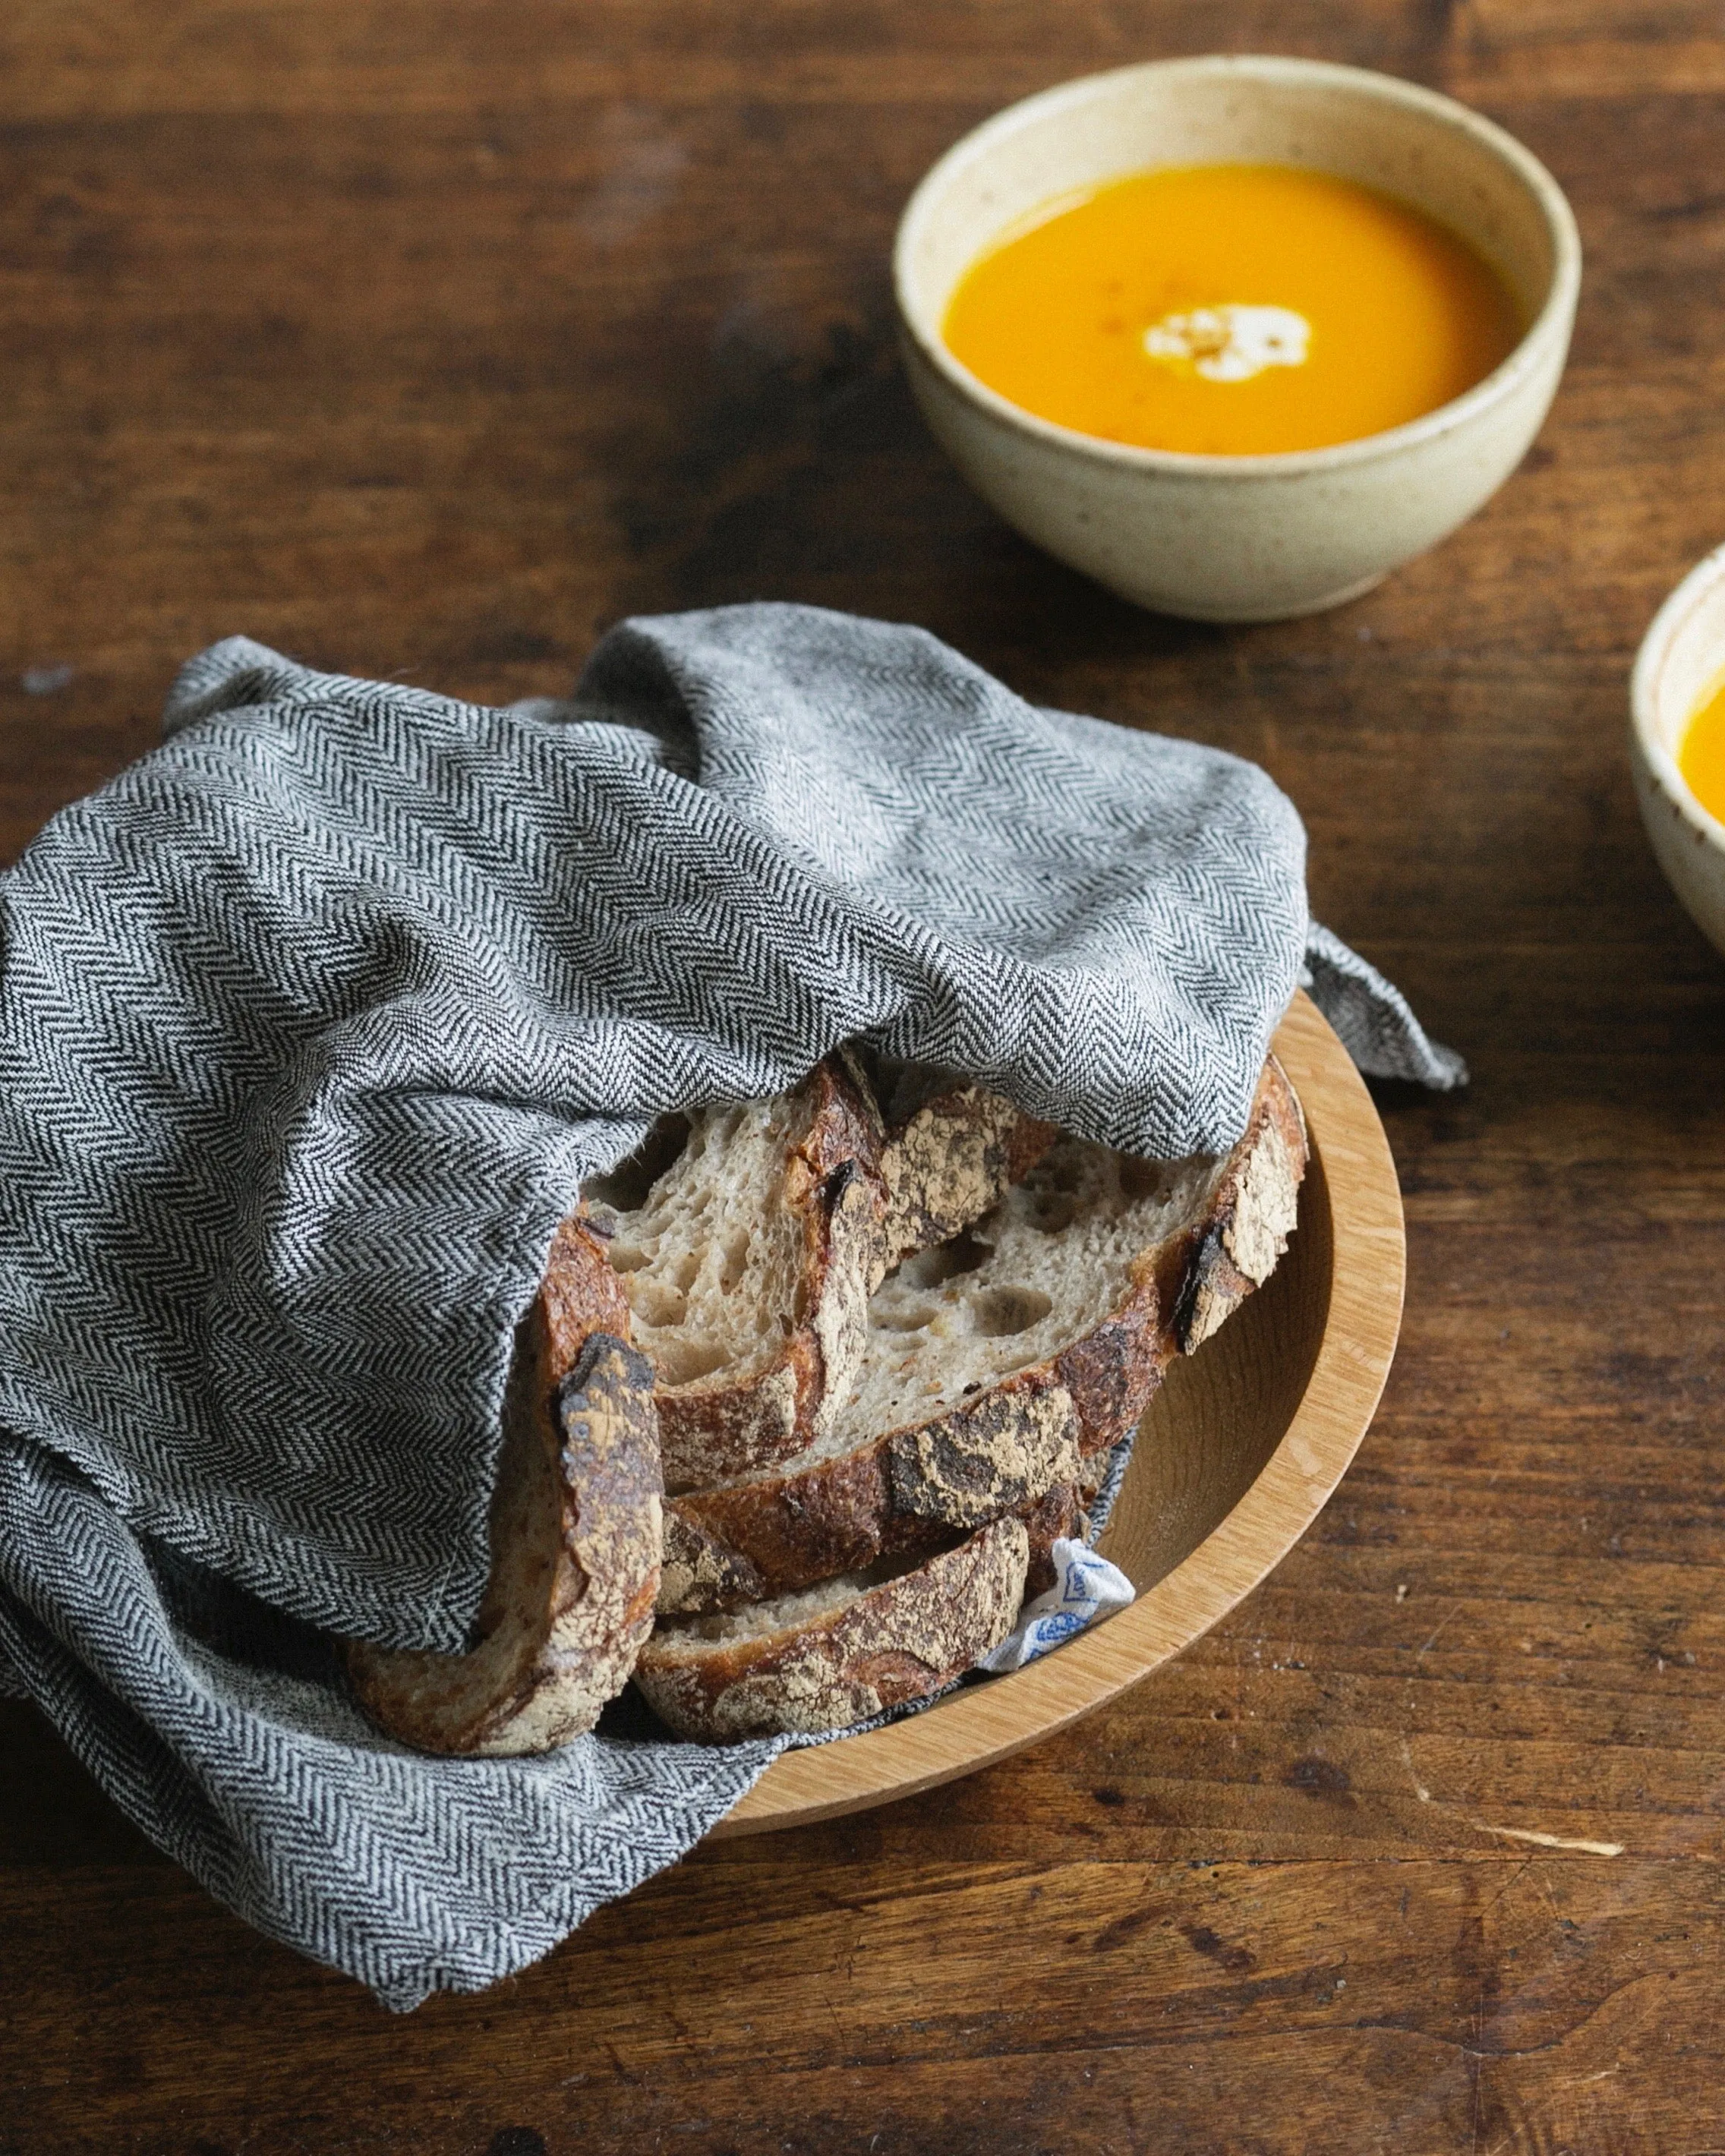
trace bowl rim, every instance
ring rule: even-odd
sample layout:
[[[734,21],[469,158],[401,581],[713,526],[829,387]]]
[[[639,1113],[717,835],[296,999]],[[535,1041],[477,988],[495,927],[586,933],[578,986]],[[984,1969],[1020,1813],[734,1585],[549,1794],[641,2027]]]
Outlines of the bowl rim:
[[[1136,63],[1066,80],[1006,105],[961,137],[923,174],[900,215],[892,254],[893,293],[902,329],[920,359],[993,422],[1092,462],[1173,477],[1247,480],[1329,472],[1380,460],[1454,432],[1511,395],[1543,366],[1552,341],[1566,341],[1581,287],[1581,246],[1574,213],[1557,181],[1533,153],[1495,122],[1440,92],[1379,71],[1286,55],[1249,54],[1200,55]],[[1335,86],[1418,113],[1464,133],[1491,152],[1522,183],[1543,218],[1553,250],[1553,270],[1545,297],[1517,345],[1493,371],[1458,397],[1399,427],[1314,449],[1271,454],[1204,454],[1114,442],[1042,418],[992,389],[955,357],[909,296],[911,249],[942,192],[968,163],[1036,116],[1088,102],[1104,86],[1130,79],[1167,79],[1206,74]]]
[[[1300,1099],[1324,1191],[1331,1238],[1327,1311],[1316,1356],[1290,1421],[1258,1473],[1231,1508],[1184,1558],[1126,1609],[1023,1668],[879,1727],[781,1753],[706,1836],[711,1840],[783,1830],[870,1809],[972,1774],[1055,1734],[1181,1654],[1264,1581],[1309,1528],[1353,1461],[1373,1419],[1399,1341],[1405,1275],[1404,1219],[1393,1155],[1371,1095],[1338,1037],[1304,991],[1296,992],[1271,1044]]]
[[[1664,740],[1659,721],[1659,680],[1672,646],[1703,597],[1725,581],[1725,545],[1720,545],[1695,565],[1667,596],[1655,615],[1640,645],[1631,674],[1630,698],[1631,743],[1647,775],[1701,837],[1725,853],[1725,824],[1702,805],[1684,778],[1676,755]],[[1721,639],[1718,666],[1711,680],[1725,674],[1725,637]]]

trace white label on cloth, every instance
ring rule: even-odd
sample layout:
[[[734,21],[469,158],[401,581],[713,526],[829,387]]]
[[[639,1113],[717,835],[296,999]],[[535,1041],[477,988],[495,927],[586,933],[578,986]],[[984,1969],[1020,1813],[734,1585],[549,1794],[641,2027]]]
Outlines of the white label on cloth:
[[[1017,1628],[975,1665],[978,1669],[993,1673],[1008,1672],[1038,1658],[1092,1624],[1132,1604],[1136,1591],[1125,1573],[1079,1539],[1062,1537],[1053,1543],[1051,1555],[1058,1575],[1054,1587],[1024,1606]]]

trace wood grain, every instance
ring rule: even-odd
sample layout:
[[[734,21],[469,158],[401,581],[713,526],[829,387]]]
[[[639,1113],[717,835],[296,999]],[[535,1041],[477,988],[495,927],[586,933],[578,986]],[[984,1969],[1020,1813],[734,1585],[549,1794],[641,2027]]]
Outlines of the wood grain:
[[[1373,1427],[1332,1505],[1271,1578],[1193,1647],[1063,1737],[976,1777],[855,1819],[706,1846],[511,1984],[392,2021],[351,1985],[249,1934],[131,1833],[31,1709],[0,1702],[0,2148],[8,2156],[511,2156],[672,2148],[700,2156],[1497,2151],[1686,2156],[1724,2148],[1725,1491],[1717,1453],[1725,1351],[1725,972],[1668,896],[1639,831],[1624,754],[1627,664],[1662,593],[1725,532],[1725,346],[1719,333],[1725,30],[1712,0],[28,0],[0,14],[0,857],[150,743],[173,666],[210,638],[241,629],[321,663],[490,698],[558,690],[617,614],[763,595],[920,621],[1041,701],[1213,742],[1263,762],[1307,818],[1314,911],[1389,972],[1475,1071],[1466,1095],[1377,1091],[1407,1204],[1409,1278],[1402,1344]],[[921,432],[892,357],[886,250],[904,195],[942,147],[1006,99],[1111,62],[1215,48],[1293,51],[1390,69],[1474,100],[1547,161],[1577,207],[1588,263],[1571,371],[1525,469],[1453,542],[1336,615],[1231,632],[1138,616],[1033,553],[968,496]]]

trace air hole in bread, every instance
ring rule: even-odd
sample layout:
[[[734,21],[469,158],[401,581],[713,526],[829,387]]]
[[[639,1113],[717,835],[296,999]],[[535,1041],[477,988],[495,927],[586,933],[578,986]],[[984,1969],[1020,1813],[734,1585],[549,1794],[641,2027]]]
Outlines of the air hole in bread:
[[[655,1343],[652,1358],[660,1383],[675,1385],[687,1383],[725,1368],[732,1358],[726,1346],[705,1338],[685,1338]]]
[[[751,1236],[745,1231],[732,1235],[725,1240],[719,1284],[722,1291],[728,1294],[735,1290],[745,1276],[751,1245]]]
[[[969,1306],[974,1330],[986,1337],[1003,1337],[1024,1332],[1046,1317],[1053,1307],[1052,1297],[1044,1291],[1018,1285],[1008,1285],[983,1291],[972,1300]]]
[[[1028,1195],[1026,1217],[1028,1224],[1038,1232],[1051,1235],[1062,1234],[1070,1227],[1078,1211],[1078,1197],[1070,1191],[1038,1188]]]
[[[906,1258],[898,1270],[896,1279],[912,1288],[929,1291],[952,1279],[978,1270],[990,1256],[992,1245],[968,1231],[943,1244]]]
[[[873,1321],[879,1328],[901,1333],[911,1333],[926,1328],[939,1313],[932,1305],[914,1305],[904,1309],[883,1309],[877,1313]]]
[[[1126,1199],[1134,1204],[1161,1196],[1171,1183],[1168,1163],[1147,1161],[1129,1155],[1118,1156],[1120,1187]]]
[[[638,1276],[629,1288],[629,1299],[635,1313],[648,1324],[657,1327],[680,1324],[686,1315],[686,1296],[680,1287],[661,1279],[639,1276],[639,1268],[622,1268],[626,1271],[634,1271]],[[660,1376],[665,1375],[661,1363]]]
[[[621,1214],[634,1211],[643,1204],[654,1183],[680,1157],[689,1142],[691,1126],[687,1116],[675,1114],[659,1118],[638,1150],[604,1175],[588,1179],[583,1187],[583,1196]]]

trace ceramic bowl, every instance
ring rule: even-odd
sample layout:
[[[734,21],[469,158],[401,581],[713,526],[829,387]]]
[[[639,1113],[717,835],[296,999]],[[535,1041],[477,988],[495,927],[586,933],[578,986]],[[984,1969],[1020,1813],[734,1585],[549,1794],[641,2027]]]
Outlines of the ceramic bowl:
[[[1202,620],[1283,619],[1343,603],[1450,532],[1494,492],[1524,455],[1550,406],[1566,357],[1579,284],[1580,248],[1569,206],[1545,167],[1502,130],[1460,105],[1416,85],[1368,71],[1286,58],[1227,56],[1150,63],[1072,81],[1007,108],[959,141],[924,177],[903,213],[895,249],[895,287],[911,383],[931,429],[975,490],[1026,536],[1132,602]],[[1204,456],[1118,445],[1034,417],[988,388],[947,351],[939,331],[953,288],[979,253],[1015,219],[1056,196],[1142,168],[1222,162],[1272,162],[1312,167],[1362,182],[1414,203],[1468,239],[1504,276],[1529,328],[1497,371],[1458,399],[1395,429],[1319,449],[1278,455]]]
[[[1673,592],[1656,617],[1640,647],[1631,682],[1631,762],[1638,802],[1654,852],[1677,896],[1709,940],[1725,954],[1725,826],[1698,803],[1680,773],[1676,757],[1687,723],[1702,696],[1725,669],[1725,547],[1705,558]]]

